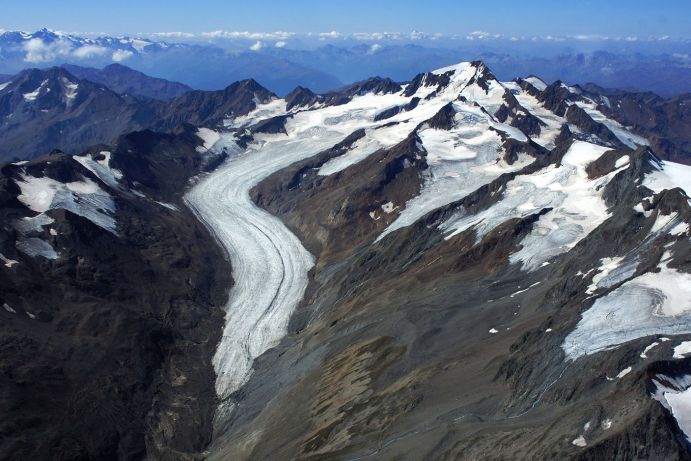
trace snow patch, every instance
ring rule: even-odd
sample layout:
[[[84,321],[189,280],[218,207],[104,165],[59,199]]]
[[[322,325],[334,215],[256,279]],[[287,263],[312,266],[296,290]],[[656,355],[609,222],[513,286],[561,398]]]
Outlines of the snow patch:
[[[632,371],[632,367],[628,367],[622,370],[616,375],[616,379],[621,379],[631,372]]]
[[[681,164],[667,161],[663,161],[660,165],[654,164],[655,170],[645,176],[643,183],[644,186],[658,193],[664,190],[671,189],[678,187],[683,189],[687,196],[691,196],[691,166]]]
[[[172,204],[164,202],[156,201],[156,203],[172,211],[179,211],[178,207]]]
[[[11,259],[8,258],[1,253],[0,254],[0,259],[4,264],[4,266],[10,268],[19,263],[18,261]]]
[[[622,344],[642,337],[661,334],[684,334],[691,333],[691,274],[680,272],[663,264],[658,267],[660,272],[648,272],[624,283],[606,295],[596,300],[592,307],[583,313],[576,329],[565,338],[562,347],[568,359],[574,360],[582,356],[592,354],[617,347]]]
[[[525,218],[546,208],[552,209],[534,223],[532,230],[521,242],[522,248],[510,256],[511,263],[523,263],[524,270],[531,271],[538,268],[549,259],[569,250],[609,217],[601,190],[618,171],[614,171],[603,177],[590,180],[586,172],[587,165],[601,156],[608,148],[576,140],[564,156],[560,166],[552,165],[529,175],[521,175],[507,183],[502,200],[484,210],[471,214],[461,210],[439,226],[446,235],[446,240],[469,229],[474,230],[478,242],[493,229],[509,219]]]
[[[684,341],[674,348],[673,357],[673,358],[678,359],[684,358],[687,355],[691,353],[691,341]]]
[[[654,342],[652,343],[646,347],[640,355],[641,358],[646,359],[647,357],[647,353],[655,347],[659,345],[659,343],[658,342]]]
[[[221,138],[221,135],[217,132],[213,130],[206,128],[199,128],[197,132],[197,136],[203,141],[203,145],[197,147],[197,152],[203,153],[210,150]]]
[[[615,164],[615,168],[620,168],[630,163],[630,156],[628,155],[624,155],[616,160]]]
[[[532,85],[533,87],[542,92],[543,91],[547,88],[547,84],[544,81],[537,77],[533,76],[530,76],[523,79],[525,81]]]
[[[110,167],[111,152],[107,151],[101,151],[100,154],[103,158],[99,160],[94,160],[93,153],[85,156],[73,156],[72,158],[77,162],[90,171],[105,184],[114,188],[119,188],[119,181],[123,175],[121,171]]]
[[[600,265],[597,269],[597,273],[592,278],[592,282],[586,291],[587,294],[593,294],[599,288],[608,288],[622,282],[633,275],[636,271],[638,263],[636,259],[630,260],[623,264],[625,257],[607,257],[600,260]]]
[[[398,207],[394,206],[393,202],[388,202],[386,203],[381,205],[381,209],[386,213],[389,214],[393,212]]]
[[[595,121],[603,124],[624,144],[628,147],[634,149],[640,146],[645,146],[649,145],[648,140],[632,133],[625,128],[619,123],[608,118],[597,109],[597,105],[591,100],[584,101],[576,101],[575,104],[582,109]]]
[[[571,443],[576,446],[581,447],[586,447],[587,445],[587,443],[583,435],[580,435],[580,436],[573,440]]]
[[[44,80],[39,86],[38,88],[31,92],[23,94],[23,97],[25,101],[30,102],[34,102],[37,98],[39,96],[40,92],[45,86],[48,82],[48,80]]]
[[[101,189],[94,182],[87,178],[81,181],[62,183],[48,177],[33,177],[22,173],[21,180],[16,181],[22,193],[17,198],[31,210],[42,214],[50,209],[64,209],[88,219],[97,225],[115,234],[116,223],[112,215],[115,211],[115,205],[110,195]]]
[[[655,386],[655,390],[651,396],[661,404],[668,411],[672,414],[680,428],[685,434],[687,441],[691,442],[691,375],[686,375],[679,377],[670,377],[659,373],[652,381]]]

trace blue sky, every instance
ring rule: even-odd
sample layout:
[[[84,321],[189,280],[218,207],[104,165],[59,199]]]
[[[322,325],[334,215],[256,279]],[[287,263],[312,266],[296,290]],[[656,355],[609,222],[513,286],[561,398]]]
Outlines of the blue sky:
[[[200,32],[213,30],[314,32],[337,31],[345,33],[360,32],[409,32],[415,30],[432,33],[463,34],[477,30],[503,34],[562,35],[593,34],[611,36],[654,36],[691,37],[691,0],[583,0],[577,1],[551,0],[490,1],[476,0],[347,0],[261,0],[243,1],[197,0],[140,1],[126,0],[76,0],[60,2],[53,0],[32,0],[28,2],[3,2],[0,28],[9,29],[34,30],[45,27],[74,32],[104,32],[110,34],[181,31],[186,32]]]

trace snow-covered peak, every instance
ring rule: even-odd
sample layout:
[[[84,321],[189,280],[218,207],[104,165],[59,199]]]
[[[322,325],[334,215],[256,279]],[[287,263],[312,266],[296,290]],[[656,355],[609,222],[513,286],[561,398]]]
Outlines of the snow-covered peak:
[[[139,55],[159,51],[170,47],[168,44],[141,38],[99,36],[101,37],[82,37],[64,32],[47,29],[42,29],[32,33],[17,31],[7,31],[0,34],[0,47],[7,58],[18,58],[29,64],[59,64],[68,60],[78,62],[97,62],[102,64],[110,62],[122,62]]]
[[[453,73],[455,75],[462,73],[466,71],[471,68],[477,70],[476,64],[469,62],[461,62],[456,64],[455,64],[434,70],[431,73],[435,75],[441,75],[449,73]]]

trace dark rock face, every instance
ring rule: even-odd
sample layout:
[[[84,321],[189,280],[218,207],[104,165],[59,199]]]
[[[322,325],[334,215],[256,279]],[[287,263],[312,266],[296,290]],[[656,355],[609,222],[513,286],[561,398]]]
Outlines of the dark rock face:
[[[384,110],[376,115],[375,114],[374,120],[377,121],[384,120],[392,117],[402,112],[413,110],[418,105],[420,101],[420,97],[414,97],[408,104],[401,106],[397,106]]]
[[[614,146],[622,145],[619,140],[606,126],[601,123],[594,121],[591,116],[586,113],[583,109],[575,105],[570,105],[567,110],[565,116],[568,121],[586,133],[595,135],[603,141]]]
[[[163,79],[151,77],[115,62],[101,69],[90,68],[73,65],[64,65],[63,67],[79,79],[88,80],[102,85],[121,95],[128,95],[168,101],[193,89],[184,84]]]
[[[562,83],[561,81],[556,81],[548,86],[545,90],[540,93],[539,100],[544,104],[546,108],[552,111],[559,116],[564,116],[566,112],[567,106],[565,103],[566,100],[572,98],[573,96],[569,91]]]
[[[653,93],[638,93],[616,90],[608,90],[591,84],[584,87],[595,99],[600,101],[598,108],[610,117],[616,120],[636,133],[645,137],[651,142],[651,146],[655,153],[662,158],[680,163],[691,164],[690,151],[691,153],[691,95],[687,94],[666,98],[662,98]]]
[[[309,107],[321,101],[323,99],[318,95],[317,95],[310,90],[306,88],[300,86],[296,88],[285,97],[286,103],[286,109],[289,111],[295,107]]]
[[[59,148],[67,152],[76,153],[93,144],[112,142],[123,133],[149,126],[157,117],[158,105],[152,101],[145,105],[119,95],[101,85],[76,78],[62,68],[53,68],[45,71],[34,69],[23,72],[12,79],[10,84],[0,92],[0,136],[3,141],[0,146],[0,160],[33,158],[55,148]]]
[[[186,123],[198,126],[219,126],[227,117],[243,115],[254,109],[258,103],[266,103],[275,98],[276,96],[251,79],[234,83],[223,90],[207,92],[201,91],[192,91],[172,100],[164,109],[160,118],[153,126],[157,129],[169,130],[181,124]]]
[[[430,127],[438,129],[447,130],[451,129],[454,123],[454,118],[456,113],[453,107],[453,103],[450,103],[445,106],[436,114],[430,119],[428,123]]]
[[[0,267],[0,303],[9,307],[0,311],[3,327],[0,332],[0,412],[2,416],[0,450],[2,459],[194,459],[211,439],[211,423],[216,404],[211,357],[221,333],[224,313],[218,308],[225,302],[230,272],[211,236],[180,200],[186,181],[206,163],[196,148],[201,141],[191,134],[167,135],[143,132],[126,135],[113,146],[90,149],[83,155],[103,161],[103,149],[112,152],[109,165],[123,173],[118,187],[109,186],[71,157],[57,152],[22,166],[7,164],[0,171],[0,253],[18,263]],[[59,253],[57,259],[27,256],[14,245],[21,234],[15,223],[35,214],[16,199],[20,192],[17,182],[22,174],[53,179],[58,182],[91,181],[114,198],[117,236],[84,217],[60,208],[45,212],[51,223],[32,230],[31,237],[49,242]]]
[[[450,74],[449,72],[439,75],[432,73],[428,73],[418,74],[410,83],[406,88],[405,95],[410,96],[414,95],[422,86],[438,86],[445,87],[450,81]]]
[[[395,93],[401,90],[401,85],[388,78],[374,77],[362,82],[355,83],[338,92],[349,96],[362,95],[369,93],[378,94],[384,94]]]
[[[148,128],[170,132],[183,124],[218,127],[227,117],[246,114],[255,108],[258,103],[265,103],[277,97],[253,80],[238,81],[223,90],[214,92],[190,91],[167,102],[150,99],[144,100],[118,94],[99,84],[77,78],[62,68],[53,68],[45,71],[36,69],[26,71],[13,78],[10,84],[0,91],[0,116],[4,122],[0,123],[0,134],[3,140],[0,150],[0,161],[34,158],[56,147],[68,153],[75,154],[94,144],[109,144],[125,133]]]
[[[252,133],[267,133],[272,134],[281,133],[286,134],[285,125],[286,121],[291,117],[288,115],[282,115],[263,120],[249,128]]]

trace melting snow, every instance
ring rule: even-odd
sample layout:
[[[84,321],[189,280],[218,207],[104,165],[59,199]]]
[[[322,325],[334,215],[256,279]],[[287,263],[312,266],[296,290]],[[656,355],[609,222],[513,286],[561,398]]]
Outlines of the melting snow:
[[[684,341],[674,348],[673,358],[680,359],[691,353],[691,341]]]
[[[29,256],[34,257],[40,256],[49,259],[56,259],[60,256],[54,249],[51,244],[39,238],[33,237],[21,238],[16,241],[15,245],[18,250]]]
[[[256,106],[254,110],[243,116],[237,117],[233,117],[232,114],[227,114],[230,116],[224,121],[224,125],[228,128],[237,128],[250,126],[262,120],[286,114],[286,101],[283,99],[276,98],[264,104],[260,104],[255,94],[255,102]]]
[[[72,158],[90,171],[108,186],[115,188],[119,187],[118,181],[123,177],[122,172],[116,169],[110,167],[111,152],[107,151],[101,151],[100,153],[104,158],[100,160],[94,160],[93,155],[81,156],[73,156]]]
[[[38,88],[37,88],[32,92],[27,93],[23,94],[23,96],[24,100],[28,102],[32,102],[36,100],[39,95],[41,90],[48,82],[48,80],[44,80],[40,85]]]
[[[197,147],[197,152],[203,153],[209,150],[221,139],[221,135],[217,132],[213,130],[206,128],[199,128],[197,135],[203,142],[202,146]]]
[[[50,209],[65,209],[90,220],[95,224],[113,233],[116,227],[115,219],[111,216],[115,211],[115,205],[110,195],[101,189],[94,182],[87,178],[81,181],[62,183],[48,177],[35,177],[22,175],[22,179],[17,183],[22,193],[17,198],[30,209],[37,212],[42,213]]]
[[[18,264],[18,261],[10,259],[6,257],[1,253],[0,254],[0,260],[4,263],[5,267],[11,268],[12,267],[17,264]]]
[[[544,81],[537,77],[533,76],[530,76],[523,79],[523,80],[529,83],[538,90],[540,91],[544,91],[547,87],[547,85]]]
[[[590,309],[584,312],[575,330],[566,337],[562,346],[567,358],[573,360],[579,357],[614,348],[622,344],[642,337],[659,334],[680,334],[691,333],[691,274],[680,272],[661,264],[658,272],[648,272],[626,282],[606,295],[597,299]]]
[[[381,209],[386,213],[388,214],[393,212],[397,207],[394,206],[393,202],[388,202],[382,205],[381,204]]]
[[[631,260],[624,264],[621,263],[626,259],[623,257],[609,257],[601,259],[597,274],[593,276],[591,284],[586,291],[587,294],[593,294],[599,288],[609,288],[633,276],[636,271],[638,263],[636,259]]]
[[[675,378],[659,374],[652,380],[655,386],[655,390],[652,397],[659,402],[671,413],[686,436],[687,441],[691,442],[691,375],[687,375]]]
[[[656,171],[646,175],[642,184],[657,193],[663,190],[679,187],[683,189],[687,196],[691,196],[691,166],[681,164],[667,161],[664,161],[660,166],[654,164]]]
[[[615,168],[620,168],[630,163],[630,156],[628,155],[624,155],[616,160],[615,164]]]
[[[589,180],[585,170],[588,164],[600,157],[608,148],[576,140],[562,159],[561,166],[551,165],[533,174],[518,176],[508,183],[501,200],[487,209],[471,214],[461,211],[442,224],[439,228],[446,233],[448,239],[473,227],[478,241],[497,226],[512,218],[525,218],[546,208],[553,208],[535,223],[531,232],[521,241],[522,249],[510,256],[511,262],[522,262],[525,270],[535,270],[552,257],[569,250],[610,216],[601,194],[601,188],[608,183],[618,170],[613,171],[605,177]]]
[[[595,121],[604,124],[622,143],[631,148],[634,149],[639,146],[647,146],[649,143],[646,138],[633,134],[616,121],[608,118],[598,110],[597,111],[596,104],[592,101],[588,100],[587,102],[577,101],[575,104],[580,107]]]
[[[621,379],[632,371],[632,367],[628,367],[622,370],[616,375],[616,379]]]
[[[63,78],[62,82],[64,86],[65,90],[65,96],[68,107],[73,103],[78,94],[78,90],[79,86],[78,84],[70,81],[70,80]]]
[[[646,347],[640,355],[641,358],[646,359],[647,357],[647,353],[655,347],[659,345],[659,343],[658,342],[654,342],[652,343]]]
[[[488,116],[475,110],[464,104],[457,104],[455,120],[456,126],[450,131],[427,128],[419,132],[423,147],[427,152],[427,160],[429,167],[424,173],[422,189],[417,196],[408,201],[398,218],[378,237],[378,241],[391,232],[410,225],[429,212],[463,198],[480,187],[489,183],[503,174],[522,169],[533,162],[534,158],[521,154],[516,162],[510,165],[501,159],[501,138],[493,131],[487,128]]]
[[[178,207],[172,204],[164,202],[156,201],[156,203],[172,211],[178,211]]]
[[[519,294],[520,294],[527,291],[531,288],[540,284],[541,282],[539,281],[534,283],[533,284],[526,288],[518,291],[510,295],[510,298],[512,298]]]
[[[583,447],[587,446],[586,440],[585,439],[583,435],[580,435],[580,436],[573,440],[572,443],[574,445],[579,447]]]

